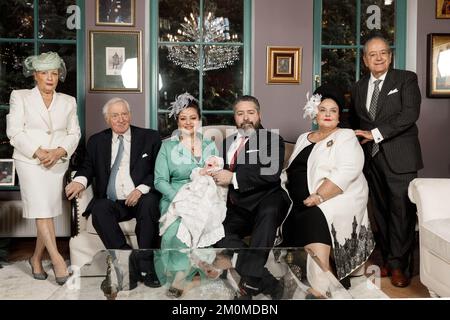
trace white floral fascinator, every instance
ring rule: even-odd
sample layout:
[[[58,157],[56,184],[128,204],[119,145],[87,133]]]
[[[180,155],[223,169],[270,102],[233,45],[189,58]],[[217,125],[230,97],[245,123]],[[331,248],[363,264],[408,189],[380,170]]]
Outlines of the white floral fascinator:
[[[321,102],[322,96],[323,95],[317,94],[313,94],[309,99],[309,92],[306,94],[307,102],[303,109],[304,111],[303,118],[309,117],[312,121],[315,118],[318,112],[318,107]]]
[[[196,99],[191,95],[187,92],[177,96],[174,102],[172,102],[170,107],[167,109],[171,112],[169,114],[169,119],[170,117],[174,117],[176,118],[179,113],[184,109],[190,105],[193,101],[197,103],[198,103],[198,100]]]

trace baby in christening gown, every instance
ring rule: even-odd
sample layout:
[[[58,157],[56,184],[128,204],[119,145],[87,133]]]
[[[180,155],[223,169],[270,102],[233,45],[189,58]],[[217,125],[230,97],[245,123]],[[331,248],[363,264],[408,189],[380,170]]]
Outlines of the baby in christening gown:
[[[226,214],[226,206],[227,188],[217,186],[209,173],[223,169],[223,159],[216,156],[211,156],[206,159],[204,168],[196,168],[192,170],[190,177],[191,181],[183,186],[176,195],[166,213],[160,220],[161,224],[160,235],[164,234],[165,230],[178,218],[182,219],[177,233],[177,237],[190,248],[201,248],[211,246],[224,237],[224,230],[222,222],[224,221]]]

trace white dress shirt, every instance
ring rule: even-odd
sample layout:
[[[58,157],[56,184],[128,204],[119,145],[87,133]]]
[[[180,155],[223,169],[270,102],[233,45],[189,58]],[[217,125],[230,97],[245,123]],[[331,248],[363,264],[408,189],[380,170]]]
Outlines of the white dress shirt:
[[[142,194],[146,194],[150,191],[150,187],[146,185],[142,184],[136,187],[135,186],[131,177],[130,172],[130,165],[131,143],[131,131],[129,128],[123,135],[123,140],[124,150],[122,158],[119,166],[119,170],[116,177],[116,184],[115,182],[117,199],[120,200],[125,200],[128,196],[133,190],[138,189]],[[118,152],[119,144],[120,143],[118,137],[119,135],[113,132],[112,138],[111,155],[111,162],[110,166],[112,167],[115,159]],[[87,186],[87,178],[82,176],[81,175],[73,180],[80,183],[86,188]]]
[[[374,82],[377,80],[381,80],[379,84],[379,88],[380,92],[381,92],[387,72],[381,76],[377,79],[373,75],[372,73],[369,80],[368,88],[366,104],[366,108],[368,112],[369,111],[372,97],[374,90],[375,86]],[[378,144],[384,140],[384,138],[378,128],[374,128],[376,129],[371,130],[374,140],[374,142]]]
[[[241,142],[241,138],[244,136],[238,132],[238,133],[234,141],[231,145],[227,153],[227,159],[228,164],[230,164],[233,157],[239,146]],[[239,189],[239,188],[236,176],[236,172],[233,172],[232,183],[234,187],[235,190]],[[248,137],[246,137],[244,144],[247,143],[248,139]],[[242,149],[241,152],[243,152]]]

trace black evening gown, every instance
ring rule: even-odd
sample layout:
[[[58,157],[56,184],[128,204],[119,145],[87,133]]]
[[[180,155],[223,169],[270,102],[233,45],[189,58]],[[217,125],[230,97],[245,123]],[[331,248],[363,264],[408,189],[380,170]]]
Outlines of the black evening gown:
[[[302,150],[293,161],[287,171],[288,181],[287,188],[290,196],[293,202],[293,207],[287,219],[283,225],[283,246],[288,247],[302,247],[311,243],[322,243],[332,246],[331,237],[326,219],[320,208],[316,206],[312,207],[307,207],[302,203],[310,194],[308,189],[307,172],[307,162],[311,152],[315,144],[313,143]]]

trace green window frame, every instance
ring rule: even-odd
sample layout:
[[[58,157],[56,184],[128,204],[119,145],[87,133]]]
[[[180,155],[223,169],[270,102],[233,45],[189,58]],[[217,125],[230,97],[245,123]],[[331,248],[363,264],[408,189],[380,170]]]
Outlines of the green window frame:
[[[158,87],[159,63],[159,58],[158,47],[164,45],[173,45],[173,42],[159,41],[159,0],[150,0],[150,79],[150,95],[149,118],[150,128],[158,130],[158,115],[164,113],[168,113],[167,110],[159,108],[158,101],[159,92]],[[241,46],[243,49],[243,86],[242,91],[244,95],[251,94],[251,60],[252,54],[251,50],[252,36],[252,0],[243,0],[244,7],[243,22],[243,41],[230,43],[213,43],[201,41],[191,42],[188,44],[203,45],[208,45],[210,44],[228,46]],[[233,110],[203,110],[203,85],[202,66],[199,71],[199,105],[202,115],[216,115],[233,114]],[[199,25],[203,25],[204,4],[205,0],[199,0],[200,12],[199,16],[200,20]],[[177,44],[184,44],[183,41]]]
[[[39,49],[42,44],[74,45],[76,46],[77,68],[77,81],[76,88],[77,110],[82,136],[80,143],[83,143],[85,132],[85,29],[85,0],[76,0],[74,4],[79,7],[80,21],[80,27],[76,32],[76,39],[47,39],[39,38],[39,0],[32,0],[33,4],[33,28],[34,30],[32,38],[0,38],[0,44],[17,43],[26,43],[33,44],[34,53],[35,55],[40,54]],[[0,190],[19,190],[19,186],[1,186]],[[9,104],[0,104],[0,110],[9,110]]]
[[[361,50],[364,46],[361,42],[361,0],[354,0],[356,3],[356,27],[355,31],[356,37],[356,41],[355,45],[322,45],[322,22],[323,0],[314,0],[314,47],[313,86],[313,90],[320,86],[322,77],[322,70],[321,66],[322,62],[322,49],[356,49],[356,65],[355,69],[357,82],[360,78],[361,64]],[[406,62],[406,46],[407,12],[407,0],[395,0],[395,13],[396,18],[395,25],[396,35],[394,44],[391,48],[395,50],[394,61],[394,66],[399,69],[404,69]]]

